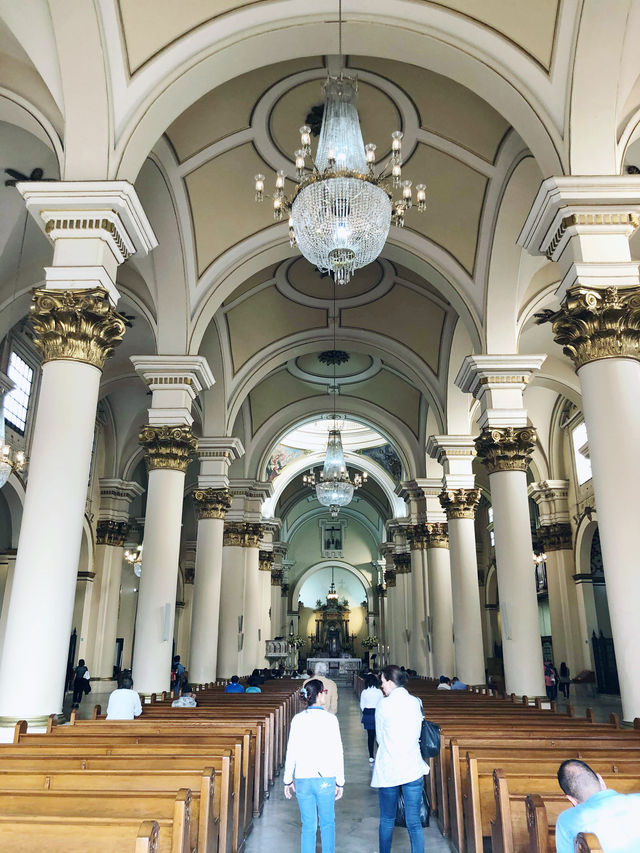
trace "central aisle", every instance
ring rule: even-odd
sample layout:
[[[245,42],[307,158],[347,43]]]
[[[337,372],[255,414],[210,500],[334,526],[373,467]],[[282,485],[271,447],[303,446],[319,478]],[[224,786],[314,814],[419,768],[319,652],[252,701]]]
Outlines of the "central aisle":
[[[366,734],[361,726],[359,706],[352,689],[340,688],[339,693],[339,719],[344,749],[346,782],[344,796],[336,805],[336,853],[378,853],[377,837],[378,819],[377,792],[370,787],[371,770],[368,761]],[[282,774],[276,780],[269,799],[265,805],[262,817],[254,820],[254,828],[246,843],[245,853],[292,853],[300,849],[300,819],[298,806],[294,799],[288,801],[283,797]],[[440,834],[434,822],[431,827],[425,830],[426,849],[431,853],[449,853],[453,849]],[[409,853],[410,847],[406,829],[396,828],[392,853]],[[319,834],[316,850],[320,850]]]

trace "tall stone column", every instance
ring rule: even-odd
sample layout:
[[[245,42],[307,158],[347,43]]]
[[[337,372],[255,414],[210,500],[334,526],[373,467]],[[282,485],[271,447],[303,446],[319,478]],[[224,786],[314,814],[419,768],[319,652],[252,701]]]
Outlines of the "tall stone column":
[[[262,526],[258,523],[245,523],[245,555],[244,614],[244,643],[242,659],[243,674],[248,674],[261,663],[264,656],[263,646],[260,632],[263,601],[263,588],[261,575],[259,569],[260,541],[263,534]]]
[[[259,564],[260,580],[262,591],[260,644],[259,655],[262,655],[262,661],[261,665],[263,668],[266,662],[265,653],[265,646],[266,640],[271,639],[273,634],[272,627],[272,620],[275,624],[275,614],[271,613],[272,595],[272,586],[271,586],[274,561],[273,551],[261,547],[259,554]]]
[[[205,684],[216,680],[217,668],[221,598],[224,522],[226,513],[231,504],[231,497],[227,488],[219,489],[195,489],[193,496],[198,520],[193,612],[192,621],[189,676],[193,684]]]
[[[407,552],[401,552],[393,555],[393,561],[396,572],[396,601],[397,605],[395,626],[396,630],[396,662],[400,665],[409,668],[413,668],[413,664],[410,659],[410,639],[414,630],[412,619],[411,593],[412,589],[411,583],[412,579],[411,572],[411,555]]]
[[[133,677],[136,690],[145,695],[169,689],[173,639],[185,474],[188,466],[195,456],[198,442],[191,432],[191,406],[197,394],[214,384],[206,359],[200,356],[132,356],[133,364],[152,392],[152,406],[149,410],[149,424],[140,432],[140,442],[144,449],[148,476],[148,491],[144,532],[142,568],[138,598],[133,665]]]
[[[395,631],[395,627],[396,615],[394,606],[396,590],[396,572],[394,568],[386,568],[384,572],[384,577],[386,589],[386,593],[384,606],[386,639],[386,651],[387,663],[395,663],[397,658],[397,651]]]
[[[573,579],[575,567],[572,530],[569,522],[568,499],[568,480],[552,480],[529,484],[529,496],[538,504],[540,523],[539,533],[547,557],[546,562],[547,581],[554,660],[557,666],[564,660],[572,672],[576,673],[585,668],[583,647],[584,643],[581,635],[576,585]]]
[[[588,435],[608,600],[624,717],[626,721],[640,715],[640,681],[637,676],[640,645],[637,614],[640,610],[640,528],[637,522],[636,484],[640,477],[640,280],[638,265],[632,258],[628,240],[640,223],[640,185],[637,176],[552,177],[543,182],[517,242],[533,254],[542,254],[556,262],[562,279],[557,294],[559,310],[546,310],[538,316],[539,322],[551,322],[555,340],[574,364],[581,386],[584,417]]]
[[[426,528],[422,523],[407,527],[407,538],[409,543],[411,559],[411,592],[412,618],[410,642],[410,652],[411,666],[421,675],[429,675],[429,650],[427,646],[427,613],[426,604],[428,595],[427,588],[426,556],[427,540]]]
[[[129,507],[132,501],[143,493],[144,489],[137,483],[124,481],[120,479],[101,479],[100,484],[101,499],[100,516],[96,530],[95,572],[94,589],[95,605],[92,609],[92,619],[93,644],[88,660],[92,680],[109,682],[113,680],[113,675],[122,571],[124,556],[124,546],[129,524]]]
[[[45,270],[46,286],[35,291],[31,311],[34,339],[43,357],[42,379],[34,426],[27,489],[0,665],[0,725],[12,725],[18,717],[37,725],[51,713],[61,713],[67,659],[101,372],[104,364],[124,335],[125,321],[115,310],[119,295],[115,286],[117,266],[136,252],[145,253],[154,247],[156,240],[132,186],[125,182],[29,182],[17,184],[28,208],[54,246],[53,265]]]
[[[192,557],[182,561],[183,575],[183,583],[182,600],[176,603],[176,624],[174,633],[176,654],[181,655],[181,662],[191,675],[190,641],[193,617],[195,567],[195,548]]]
[[[428,586],[429,594],[433,668],[434,677],[453,673],[455,668],[452,589],[448,529],[444,522],[426,524],[427,540]]]
[[[280,541],[274,541],[273,546],[274,563],[271,573],[271,629],[272,639],[276,636],[285,636],[287,631],[286,626],[286,600],[282,595],[282,585],[284,582],[284,577],[283,560],[286,556],[288,545]]]
[[[233,674],[241,674],[241,655],[243,650],[245,629],[243,608],[245,579],[245,522],[228,522],[224,524],[223,543],[217,662],[217,678],[229,679]]]
[[[456,675],[468,684],[485,684],[485,663],[478,582],[478,571],[475,532],[475,512],[480,496],[479,489],[474,488],[475,479],[472,470],[472,464],[475,453],[474,440],[469,436],[432,436],[428,439],[427,452],[441,464],[444,470],[443,489],[439,496],[440,503],[448,521]]]

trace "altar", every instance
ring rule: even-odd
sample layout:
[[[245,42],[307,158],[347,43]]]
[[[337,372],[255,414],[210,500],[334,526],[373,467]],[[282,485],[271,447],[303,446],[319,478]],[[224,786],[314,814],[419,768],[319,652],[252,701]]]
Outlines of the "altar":
[[[340,658],[312,657],[306,659],[306,666],[312,673],[317,663],[322,663],[326,664],[328,671],[328,677],[332,678],[335,675],[344,676],[352,675],[358,672],[362,666],[362,660],[359,658],[350,658],[352,657]]]

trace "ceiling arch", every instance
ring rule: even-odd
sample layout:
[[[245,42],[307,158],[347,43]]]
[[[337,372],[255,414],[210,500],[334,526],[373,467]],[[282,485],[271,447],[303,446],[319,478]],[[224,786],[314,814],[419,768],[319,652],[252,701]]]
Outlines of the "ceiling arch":
[[[337,559],[338,560],[326,560],[316,563],[305,570],[296,581],[292,594],[292,609],[297,613],[298,606],[299,594],[305,581],[310,577],[326,568],[338,567],[350,572],[357,577],[366,592],[370,607],[373,599],[373,587],[370,580],[365,573],[345,561]]]

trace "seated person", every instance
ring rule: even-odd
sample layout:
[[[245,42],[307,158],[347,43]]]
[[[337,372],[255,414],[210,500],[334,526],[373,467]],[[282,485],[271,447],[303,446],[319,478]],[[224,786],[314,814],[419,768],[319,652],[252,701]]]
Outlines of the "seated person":
[[[245,692],[248,693],[262,693],[261,688],[258,686],[260,681],[252,675],[248,680],[247,685]]]
[[[453,677],[451,684],[451,690],[467,690],[468,686],[463,682],[456,677]]]
[[[239,683],[239,677],[235,674],[231,679],[230,683],[226,684],[224,692],[227,693],[244,693],[245,689],[243,685]]]
[[[629,853],[640,850],[640,793],[622,794],[607,788],[602,777],[581,760],[571,759],[562,763],[558,771],[558,781],[561,788],[574,807],[566,810],[559,815],[556,822],[555,839],[557,853],[573,853],[575,836],[581,832],[591,832],[597,836],[604,853]]]
[[[439,679],[440,683],[438,685],[437,690],[451,690],[451,686],[450,679],[442,674]]]
[[[181,696],[173,701],[171,707],[197,707],[197,703],[195,695],[191,686],[187,684],[184,684]]]
[[[118,688],[111,693],[108,702],[106,720],[132,720],[137,717],[142,713],[142,708],[139,695],[133,688],[133,681],[131,676],[127,670],[121,674],[118,680]]]

